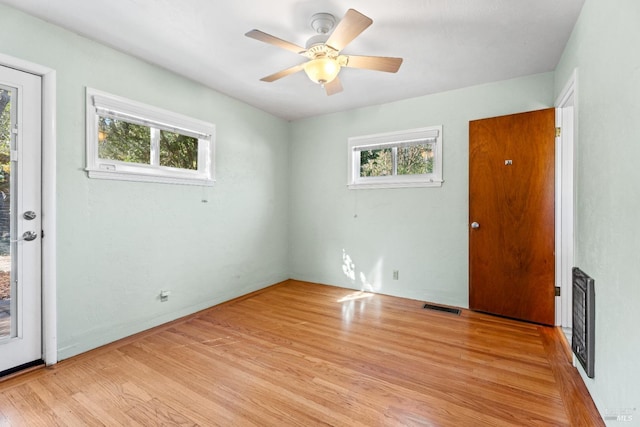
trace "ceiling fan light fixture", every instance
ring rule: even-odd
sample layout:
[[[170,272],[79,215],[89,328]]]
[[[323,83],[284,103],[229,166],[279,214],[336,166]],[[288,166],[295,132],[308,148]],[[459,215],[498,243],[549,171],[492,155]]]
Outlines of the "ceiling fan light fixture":
[[[304,64],[304,70],[311,81],[322,85],[332,82],[337,76],[341,67],[337,60],[329,57],[319,57]]]
[[[402,58],[349,55],[340,55],[341,51],[373,23],[372,19],[353,9],[349,9],[337,24],[334,16],[327,13],[313,14],[310,24],[317,34],[309,38],[304,48],[298,45],[268,34],[256,29],[246,32],[246,36],[290,51],[309,59],[304,63],[298,64],[262,78],[261,81],[273,82],[287,76],[304,70],[310,80],[323,86],[327,95],[333,95],[343,90],[341,82],[338,76],[342,67],[366,69],[393,73],[397,72],[402,62]]]

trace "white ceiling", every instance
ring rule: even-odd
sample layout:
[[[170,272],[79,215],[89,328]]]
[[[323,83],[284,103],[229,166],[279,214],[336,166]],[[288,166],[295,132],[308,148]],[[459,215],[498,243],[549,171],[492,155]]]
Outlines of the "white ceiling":
[[[387,102],[554,70],[585,0],[405,0],[394,2],[386,0],[353,0],[346,2],[335,0],[57,0],[0,0],[4,3],[175,72],[280,117],[290,120]],[[327,12],[341,19],[348,8],[353,8],[373,19],[373,24],[343,50],[344,54],[402,57],[404,61],[397,74],[357,69],[343,69],[339,74],[345,91],[329,97],[301,72],[271,83],[261,82],[260,78],[305,61],[303,56],[245,37],[244,33],[255,28],[302,46],[314,32],[310,27],[310,18],[314,13]]]

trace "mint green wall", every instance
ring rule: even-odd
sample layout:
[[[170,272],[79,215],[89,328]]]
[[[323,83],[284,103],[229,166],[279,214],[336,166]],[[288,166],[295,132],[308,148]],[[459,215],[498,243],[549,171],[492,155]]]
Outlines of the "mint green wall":
[[[57,71],[57,102],[58,308],[58,346],[61,359],[288,278],[287,240],[288,204],[288,123],[188,80],[5,6],[0,6],[0,52],[52,68]],[[217,133],[217,184],[211,188],[162,184],[122,182],[88,179],[85,172],[84,105],[85,85],[214,123]],[[168,302],[158,302],[161,288],[172,292]]]
[[[546,73],[527,77],[405,100],[388,104],[292,122],[291,132],[291,210],[290,245],[292,277],[299,279],[464,307],[468,306],[468,125],[470,120],[550,107],[553,103],[553,73]],[[348,137],[401,130],[443,124],[443,186],[439,188],[381,189],[347,190],[347,141]],[[393,270],[399,270],[399,281],[392,280]],[[349,96],[347,87],[344,93],[337,96]]]
[[[611,422],[611,425],[640,425],[640,333],[637,328],[640,324],[640,192],[640,50],[640,3],[636,0],[587,0],[556,72],[556,93],[559,94],[574,69],[578,69],[578,138],[576,150],[576,246],[575,263],[596,280],[596,332],[595,379],[588,379],[580,366],[580,371],[602,415],[616,415],[618,409],[635,409],[632,423]]]

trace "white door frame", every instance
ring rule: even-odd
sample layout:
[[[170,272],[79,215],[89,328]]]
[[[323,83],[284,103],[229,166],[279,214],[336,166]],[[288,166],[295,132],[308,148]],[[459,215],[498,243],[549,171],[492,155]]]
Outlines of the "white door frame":
[[[562,327],[566,333],[570,333],[572,326],[572,268],[575,264],[574,253],[574,217],[575,197],[574,174],[575,148],[577,140],[578,120],[577,84],[578,72],[575,68],[568,81],[556,100],[556,126],[562,130],[556,141],[556,286],[560,287],[560,297],[556,297],[556,324]]]
[[[43,324],[42,332],[43,360],[48,366],[57,363],[57,343],[56,268],[56,245],[57,241],[56,218],[56,71],[47,67],[0,53],[0,65],[41,76],[42,80],[42,227],[44,234],[42,241],[42,314]]]

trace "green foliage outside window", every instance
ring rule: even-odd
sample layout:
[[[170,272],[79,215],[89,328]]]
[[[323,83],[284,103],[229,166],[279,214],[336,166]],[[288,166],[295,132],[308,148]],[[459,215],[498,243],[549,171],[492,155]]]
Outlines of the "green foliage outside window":
[[[386,149],[364,150],[360,152],[360,169],[361,173],[360,176],[364,177],[387,176],[392,175],[393,169],[392,148],[384,148]]]
[[[151,127],[130,123],[125,121],[108,117],[99,117],[98,132],[99,137],[98,152],[99,158],[147,165],[151,163]],[[198,146],[198,139],[172,132],[161,130],[159,141],[159,156],[160,166],[164,166],[184,169],[197,170]]]
[[[164,166],[187,169],[197,170],[198,146],[198,139],[168,131],[160,131],[160,165]]]
[[[8,91],[0,89],[0,255],[9,255],[10,226],[10,197],[11,163],[10,159],[11,141],[11,96]],[[0,276],[0,281],[5,280]]]
[[[433,173],[434,159],[432,144],[419,144],[415,145],[403,146],[396,148],[396,175],[417,175]],[[365,177],[388,176],[393,175],[393,167],[394,163],[393,148],[382,148],[384,149],[364,150],[360,151],[360,176]]]
[[[419,145],[415,145],[398,148],[397,153],[397,175],[412,175],[433,173],[433,152],[430,144],[423,144]]]
[[[150,127],[129,123],[125,121],[104,117],[99,117],[99,142],[98,146],[100,158],[135,163],[146,164],[150,164],[150,152],[151,148],[150,141]]]
[[[10,177],[11,169],[10,156],[11,134],[11,103],[10,94],[8,91],[0,89],[0,191],[6,196],[8,196],[10,191]]]

